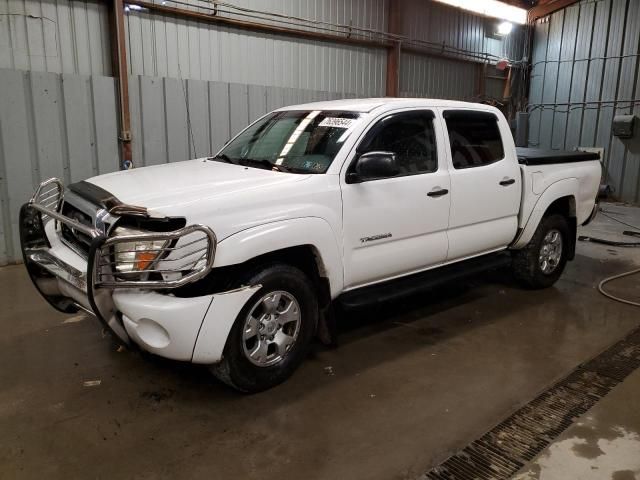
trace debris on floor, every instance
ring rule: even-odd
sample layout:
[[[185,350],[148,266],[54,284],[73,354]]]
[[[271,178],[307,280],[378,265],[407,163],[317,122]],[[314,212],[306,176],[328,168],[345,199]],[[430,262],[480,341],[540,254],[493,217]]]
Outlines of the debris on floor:
[[[99,380],[92,380],[84,381],[83,384],[84,387],[93,387],[98,386],[101,384],[101,380],[97,379]]]
[[[80,322],[84,320],[85,320],[86,316],[84,315],[77,315],[75,316],[74,316],[64,320],[62,323],[64,324],[68,324]]]

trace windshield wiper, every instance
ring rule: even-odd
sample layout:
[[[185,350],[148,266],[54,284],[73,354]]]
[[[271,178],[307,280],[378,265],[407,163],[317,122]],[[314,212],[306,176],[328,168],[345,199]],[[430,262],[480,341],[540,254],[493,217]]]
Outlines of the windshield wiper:
[[[209,157],[208,160],[221,161],[232,164],[237,165],[238,163],[236,160],[232,159],[225,154],[221,153],[213,157]]]
[[[258,159],[244,158],[240,161],[254,165],[259,168],[262,168],[271,170],[275,170],[280,172],[291,173],[292,169],[289,168],[282,165],[277,164],[273,163],[266,159]]]

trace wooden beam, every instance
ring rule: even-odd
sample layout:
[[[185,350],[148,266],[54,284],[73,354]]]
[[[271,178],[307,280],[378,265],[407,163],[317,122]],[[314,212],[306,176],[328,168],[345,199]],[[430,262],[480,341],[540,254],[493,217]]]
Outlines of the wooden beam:
[[[399,73],[401,54],[401,41],[396,41],[387,51],[386,80],[386,96],[391,97],[399,97]],[[402,0],[389,0],[387,9],[388,15],[388,32],[394,34],[400,33],[400,27],[401,15],[403,10],[402,5]]]
[[[529,22],[533,22],[539,18],[544,17],[578,2],[580,0],[552,0],[545,2],[541,2],[535,7],[529,10],[528,14],[528,18]]]
[[[190,19],[212,24],[216,24],[247,30],[314,40],[337,43],[354,46],[358,46],[387,49],[392,47],[391,42],[380,41],[354,37],[346,35],[332,34],[266,24],[257,22],[241,20],[179,8],[152,3],[144,0],[127,0],[127,4],[131,5],[135,5],[148,10],[172,16]]]

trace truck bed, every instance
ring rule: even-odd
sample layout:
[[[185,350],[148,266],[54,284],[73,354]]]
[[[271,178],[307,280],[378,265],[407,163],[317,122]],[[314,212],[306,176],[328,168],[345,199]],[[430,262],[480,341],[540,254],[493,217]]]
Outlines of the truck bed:
[[[523,165],[544,165],[562,163],[569,163],[599,160],[600,158],[599,154],[594,152],[578,151],[571,151],[551,150],[521,147],[517,147],[516,150],[519,163]]]

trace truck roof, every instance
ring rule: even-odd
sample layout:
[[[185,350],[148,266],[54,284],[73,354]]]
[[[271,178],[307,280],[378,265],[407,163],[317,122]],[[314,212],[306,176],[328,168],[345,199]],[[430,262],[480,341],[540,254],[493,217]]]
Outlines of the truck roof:
[[[350,111],[366,113],[374,110],[380,107],[386,107],[386,109],[391,109],[399,107],[423,107],[432,108],[436,107],[471,108],[476,108],[484,110],[494,110],[493,107],[483,104],[459,101],[437,99],[415,98],[405,98],[388,97],[384,98],[374,98],[346,99],[315,102],[288,106],[278,109],[278,111],[297,110],[331,110]]]

